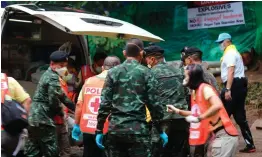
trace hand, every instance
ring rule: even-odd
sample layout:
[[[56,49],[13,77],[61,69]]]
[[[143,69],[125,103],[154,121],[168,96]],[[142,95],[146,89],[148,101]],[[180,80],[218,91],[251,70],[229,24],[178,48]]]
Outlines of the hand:
[[[77,141],[79,141],[79,136],[81,135],[81,131],[79,125],[75,124],[73,127],[72,134],[72,138]]]
[[[168,142],[168,137],[166,133],[164,132],[163,131],[160,135],[160,137],[163,141],[163,147],[165,147]]]
[[[187,122],[192,123],[199,123],[200,122],[199,118],[191,115],[189,116],[188,116],[185,118]]]
[[[226,91],[225,94],[225,100],[230,101],[228,100],[232,100],[231,93],[231,91]]]
[[[174,113],[179,114],[180,109],[177,108],[172,105],[166,105],[167,107],[167,112],[172,113]]]
[[[104,136],[101,132],[100,134],[97,134],[96,137],[96,143],[97,145],[100,149],[104,149],[105,148],[102,143],[103,139],[103,135]]]

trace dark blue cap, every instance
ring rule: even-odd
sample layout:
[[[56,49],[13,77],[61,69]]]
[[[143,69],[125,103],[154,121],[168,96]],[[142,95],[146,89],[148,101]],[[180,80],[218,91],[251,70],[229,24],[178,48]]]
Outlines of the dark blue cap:
[[[54,62],[66,62],[68,59],[68,54],[66,52],[62,51],[54,51],[50,56],[50,60]]]
[[[164,51],[160,46],[156,45],[152,44],[154,45],[147,46],[149,47],[144,48],[145,54],[145,56],[148,56],[153,55],[157,53],[159,53],[163,54],[164,52]]]

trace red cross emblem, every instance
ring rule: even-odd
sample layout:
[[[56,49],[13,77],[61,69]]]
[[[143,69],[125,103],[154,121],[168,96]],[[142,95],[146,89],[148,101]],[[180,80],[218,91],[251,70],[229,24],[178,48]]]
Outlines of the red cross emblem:
[[[88,105],[91,112],[95,114],[99,113],[98,112],[98,110],[100,106],[100,97],[98,96],[96,97],[92,97],[90,101],[89,100],[89,105]]]

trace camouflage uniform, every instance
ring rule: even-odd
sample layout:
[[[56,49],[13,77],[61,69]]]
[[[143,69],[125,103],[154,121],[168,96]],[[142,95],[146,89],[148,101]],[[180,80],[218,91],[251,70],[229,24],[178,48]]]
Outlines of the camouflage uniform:
[[[217,81],[213,74],[208,71],[206,67],[202,64],[201,63],[202,70],[203,68],[204,77],[205,81],[206,81],[214,87],[215,87],[217,91],[219,91],[219,87],[218,86]]]
[[[168,143],[164,149],[160,143],[158,135],[157,137],[153,128],[153,153],[154,157],[158,156],[165,157],[186,157],[189,152],[188,137],[188,132],[189,126],[182,116],[166,112],[166,107],[164,105],[171,104],[178,108],[182,110],[188,110],[188,105],[186,99],[185,87],[182,84],[183,78],[184,78],[182,70],[178,68],[173,67],[162,61],[161,61],[150,70],[158,81],[158,84],[155,85],[158,90],[156,94],[159,102],[163,105],[163,111],[165,114],[163,122],[166,126],[165,130],[168,135],[169,139]]]
[[[99,112],[97,119],[98,119],[97,130],[103,130],[104,123],[108,115],[110,114],[110,120],[109,129],[106,142],[106,146],[109,150],[107,153],[109,157],[130,157],[151,156],[151,143],[150,138],[149,125],[146,121],[146,112],[145,103],[151,113],[153,122],[157,127],[158,131],[160,131],[160,126],[156,123],[163,118],[163,105],[160,105],[155,96],[156,91],[155,84],[157,84],[157,80],[152,76],[150,70],[142,65],[136,60],[128,59],[124,63],[109,70],[101,96],[101,102]]]
[[[67,97],[63,92],[60,85],[59,79],[59,75],[55,72],[49,68],[42,76],[37,87],[33,100],[30,111],[28,119],[30,125],[29,130],[29,135],[28,140],[26,143],[26,148],[25,152],[28,157],[43,157],[41,156],[50,157],[54,157],[58,156],[57,144],[56,131],[55,125],[53,119],[55,115],[59,115],[63,116],[63,109],[61,103],[65,104],[69,109],[74,110],[74,104]]]

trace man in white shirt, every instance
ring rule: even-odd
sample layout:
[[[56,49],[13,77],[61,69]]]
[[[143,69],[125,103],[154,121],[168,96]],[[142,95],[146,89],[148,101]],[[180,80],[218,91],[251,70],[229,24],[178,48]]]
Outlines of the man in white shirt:
[[[221,33],[216,41],[216,42],[220,44],[220,48],[224,53],[221,59],[221,78],[225,87],[224,88],[221,93],[221,97],[226,109],[229,116],[233,115],[235,120],[239,126],[241,130],[243,136],[246,143],[246,147],[239,152],[248,153],[255,152],[256,150],[253,140],[251,132],[246,119],[245,101],[247,94],[247,86],[248,82],[244,72],[244,66],[242,58],[236,47],[232,44],[231,37],[228,33]]]

